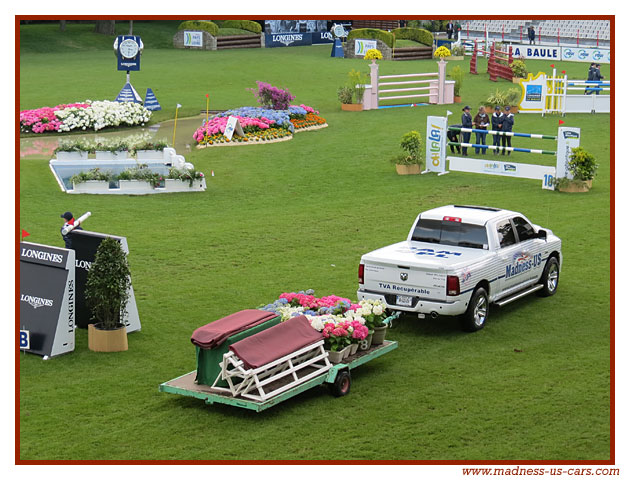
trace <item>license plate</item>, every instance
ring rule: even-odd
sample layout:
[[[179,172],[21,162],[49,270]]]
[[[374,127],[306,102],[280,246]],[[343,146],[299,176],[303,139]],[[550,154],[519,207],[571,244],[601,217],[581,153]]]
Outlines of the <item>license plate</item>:
[[[413,297],[402,295],[396,295],[396,304],[399,306],[411,307],[412,305],[412,299]]]

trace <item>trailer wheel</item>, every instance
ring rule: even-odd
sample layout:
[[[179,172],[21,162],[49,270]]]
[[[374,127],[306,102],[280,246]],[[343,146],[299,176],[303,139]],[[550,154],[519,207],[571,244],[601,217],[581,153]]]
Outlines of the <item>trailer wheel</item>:
[[[351,382],[351,377],[350,372],[346,371],[339,371],[333,384],[330,385],[331,390],[332,394],[336,397],[345,396],[350,392]]]

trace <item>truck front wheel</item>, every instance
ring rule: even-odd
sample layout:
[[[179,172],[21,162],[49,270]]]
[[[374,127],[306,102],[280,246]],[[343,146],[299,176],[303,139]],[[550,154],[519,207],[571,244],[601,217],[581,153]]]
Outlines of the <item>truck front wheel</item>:
[[[559,280],[559,265],[558,260],[554,257],[550,257],[547,262],[541,277],[540,282],[544,287],[538,291],[538,295],[544,297],[554,295],[557,289]]]
[[[479,287],[474,292],[472,296],[467,310],[462,319],[463,329],[469,332],[474,332],[483,328],[489,313],[489,299],[487,291],[483,287]]]

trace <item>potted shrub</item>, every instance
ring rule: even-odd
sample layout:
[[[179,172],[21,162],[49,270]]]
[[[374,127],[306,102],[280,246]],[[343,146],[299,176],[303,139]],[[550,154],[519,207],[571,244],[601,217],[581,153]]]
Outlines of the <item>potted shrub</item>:
[[[422,141],[420,134],[416,131],[410,131],[401,138],[400,146],[406,153],[398,155],[392,158],[392,163],[396,164],[396,170],[399,175],[419,174],[421,170],[422,161],[419,154],[420,152]]]
[[[97,167],[86,171],[82,171],[74,175],[70,179],[74,190],[80,193],[89,193],[100,192],[102,189],[102,183],[105,182],[111,183],[117,180],[112,171],[106,170],[102,170]]]
[[[348,74],[347,84],[339,88],[337,94],[342,106],[342,110],[349,111],[359,111],[363,110],[363,98],[366,86],[367,79],[367,75],[353,69]]]
[[[505,101],[504,105],[510,105],[512,113],[518,113],[518,111],[521,99],[521,88],[510,88],[505,94]]]
[[[486,110],[486,113],[490,115],[494,112],[494,107],[499,106],[503,107],[503,106],[507,105],[505,93],[498,90],[488,96],[485,101],[482,102]]]
[[[112,142],[100,142],[96,144],[94,148],[95,154],[96,159],[108,160],[113,159],[121,160],[127,158],[127,154],[129,147],[127,143],[123,141],[116,141]]]
[[[589,191],[592,186],[592,181],[596,173],[598,166],[593,155],[580,146],[572,149],[568,164],[568,169],[573,177],[572,180],[566,177],[554,180],[557,189],[562,192],[574,193],[585,192]]]
[[[451,56],[446,58],[450,60],[464,60],[465,56],[465,47],[462,45],[453,45],[451,49]]]
[[[451,78],[455,81],[454,88],[454,103],[461,103],[461,89],[463,82],[464,74],[459,64],[452,69],[450,74]]]
[[[89,349],[93,351],[106,352],[124,351],[128,349],[126,328],[123,322],[126,311],[126,305],[129,298],[129,290],[131,283],[127,256],[119,242],[113,238],[109,237],[103,240],[97,250],[94,261],[89,269],[85,289],[85,298],[95,323],[88,325],[88,341]]]
[[[525,63],[521,60],[514,60],[511,66],[512,71],[513,75],[513,83],[519,83],[520,79],[527,77],[528,73]]]

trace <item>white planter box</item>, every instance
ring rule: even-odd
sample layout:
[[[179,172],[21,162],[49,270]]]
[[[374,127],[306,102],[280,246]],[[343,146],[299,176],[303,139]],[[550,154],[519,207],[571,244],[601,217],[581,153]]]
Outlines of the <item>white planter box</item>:
[[[164,153],[163,151],[155,150],[139,150],[137,151],[136,152],[136,156],[137,160],[163,159],[164,157]]]
[[[119,180],[120,189],[115,192],[122,194],[147,194],[156,193],[155,190],[148,182],[135,180]]]
[[[186,180],[168,179],[165,180],[165,188],[160,190],[167,192],[177,192],[200,191],[206,191],[206,183],[205,178],[193,180],[192,188],[190,185],[190,182]]]
[[[95,151],[95,158],[98,160],[122,160],[127,159],[127,151],[119,151],[115,152],[107,151]]]
[[[73,183],[73,189],[72,193],[107,193],[109,189],[109,182],[103,181],[93,180],[89,180],[78,184]]]
[[[66,152],[60,151],[56,152],[56,156],[57,160],[88,160],[88,151],[74,151]]]

